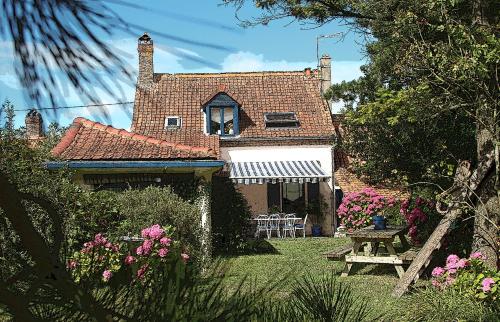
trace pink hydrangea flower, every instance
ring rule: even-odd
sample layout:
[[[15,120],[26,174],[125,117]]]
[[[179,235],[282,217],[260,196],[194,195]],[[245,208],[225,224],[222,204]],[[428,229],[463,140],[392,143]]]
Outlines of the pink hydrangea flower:
[[[160,248],[158,251],[158,256],[162,257],[162,258],[167,256],[167,255],[169,251],[168,249],[164,248]]]
[[[457,262],[456,266],[459,268],[464,268],[469,264],[467,260],[465,259],[461,259]]]
[[[149,236],[151,228],[149,226],[148,228],[144,228],[141,232],[141,236],[144,238],[149,238]]]
[[[443,268],[438,266],[439,267],[435,267],[432,272],[432,276],[437,277],[442,275],[445,271]]]
[[[471,254],[470,257],[472,259],[484,259],[484,258],[481,252],[475,252]]]
[[[143,255],[149,255],[151,252],[153,245],[153,241],[148,239],[146,241],[145,239],[142,245]]]
[[[161,227],[160,225],[156,224],[152,226],[151,227],[149,233],[149,237],[156,240],[160,239],[164,235],[164,231]]]
[[[136,261],[136,258],[134,256],[130,255],[129,255],[124,259],[124,263],[128,265],[130,265]]]
[[[164,237],[160,239],[160,244],[166,246],[170,246],[172,239],[168,237]]]
[[[454,254],[450,254],[447,258],[446,263],[449,264],[454,264],[459,263],[457,262],[461,259],[456,255]]]
[[[190,258],[188,254],[184,253],[182,253],[181,256],[182,260],[186,263],[189,259]]]
[[[143,278],[144,275],[148,268],[148,265],[146,264],[142,266],[141,267],[137,272],[137,276],[139,279]]]
[[[137,247],[136,252],[137,255],[143,255],[144,253],[143,248],[144,247],[141,246]]]
[[[481,284],[482,284],[482,288],[483,292],[489,292],[491,289],[491,285],[495,284],[495,282],[492,278],[488,277],[486,278],[484,278]]]
[[[105,245],[107,243],[107,239],[100,233],[99,233],[95,235],[94,242],[97,245]]]
[[[107,281],[105,282],[109,281],[109,280],[112,276],[113,275],[111,271],[109,270],[105,270],[102,274],[104,281]]]
[[[358,205],[355,206],[351,209],[356,212],[358,212],[362,211],[362,208]]]
[[[439,287],[437,288],[441,287],[441,286],[440,282],[436,280],[432,280],[432,285],[435,287]]]
[[[74,260],[70,260],[67,265],[68,269],[73,269],[77,267],[78,263],[78,262]]]

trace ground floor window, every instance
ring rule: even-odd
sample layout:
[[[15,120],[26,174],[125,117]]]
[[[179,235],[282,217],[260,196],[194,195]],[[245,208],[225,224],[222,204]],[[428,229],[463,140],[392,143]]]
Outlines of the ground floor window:
[[[319,199],[319,183],[267,183],[267,190],[268,208],[271,212],[275,211],[286,212],[284,213],[304,212],[306,207],[307,203]]]

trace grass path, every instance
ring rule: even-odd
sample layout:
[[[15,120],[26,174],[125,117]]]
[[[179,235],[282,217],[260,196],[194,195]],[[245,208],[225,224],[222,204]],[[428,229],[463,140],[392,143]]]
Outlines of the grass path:
[[[328,260],[321,254],[349,242],[348,238],[325,238],[272,239],[267,242],[275,249],[275,253],[245,255],[226,257],[222,258],[223,262],[229,266],[226,278],[227,285],[234,285],[244,277],[248,277],[250,281],[255,281],[257,287],[275,283],[284,277],[288,278],[278,285],[279,291],[286,293],[290,291],[294,278],[310,273],[314,278],[333,272],[341,280],[352,284],[354,291],[367,299],[375,309],[376,314],[397,307],[398,301],[390,295],[398,280],[395,268],[385,265],[359,265],[351,270],[356,274],[343,278],[339,276],[344,264]]]

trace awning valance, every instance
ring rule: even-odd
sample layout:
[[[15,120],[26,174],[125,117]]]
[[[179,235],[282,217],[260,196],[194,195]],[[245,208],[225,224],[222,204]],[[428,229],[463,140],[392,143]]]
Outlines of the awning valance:
[[[230,171],[230,177],[234,183],[247,184],[258,184],[282,182],[288,183],[293,182],[303,183],[306,182],[313,182],[326,181],[331,177],[322,169],[319,161],[258,161],[254,162],[233,162],[229,163]]]

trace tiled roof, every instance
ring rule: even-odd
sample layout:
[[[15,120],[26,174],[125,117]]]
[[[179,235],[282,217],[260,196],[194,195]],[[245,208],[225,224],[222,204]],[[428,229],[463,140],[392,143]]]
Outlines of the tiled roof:
[[[219,93],[226,93],[241,105],[239,118],[240,138],[266,138],[332,137],[335,133],[327,102],[320,96],[320,80],[315,76],[306,76],[304,72],[256,72],[200,74],[155,74],[154,86],[150,90],[136,89],[132,130],[138,133],[184,144],[195,144],[217,149],[218,136],[208,136],[204,134],[205,123],[202,105]],[[292,129],[265,129],[264,112],[295,112],[300,123],[300,127]],[[182,128],[175,130],[164,130],[165,116],[180,116],[182,120]]]
[[[381,195],[387,197],[393,197],[397,199],[404,199],[409,197],[408,193],[402,186],[401,188],[395,187],[391,187],[380,185],[371,185],[365,182],[358,177],[347,169],[345,168],[338,168],[335,173],[335,179],[336,185],[340,186],[343,192],[346,193],[359,192],[365,188],[371,187],[377,191]]]
[[[178,159],[212,159],[217,158],[217,151],[206,147],[196,147],[179,144],[127,131],[123,129],[118,129],[95,122],[80,117],[75,119],[71,126],[59,143],[52,151],[53,155],[66,160],[155,160]]]

